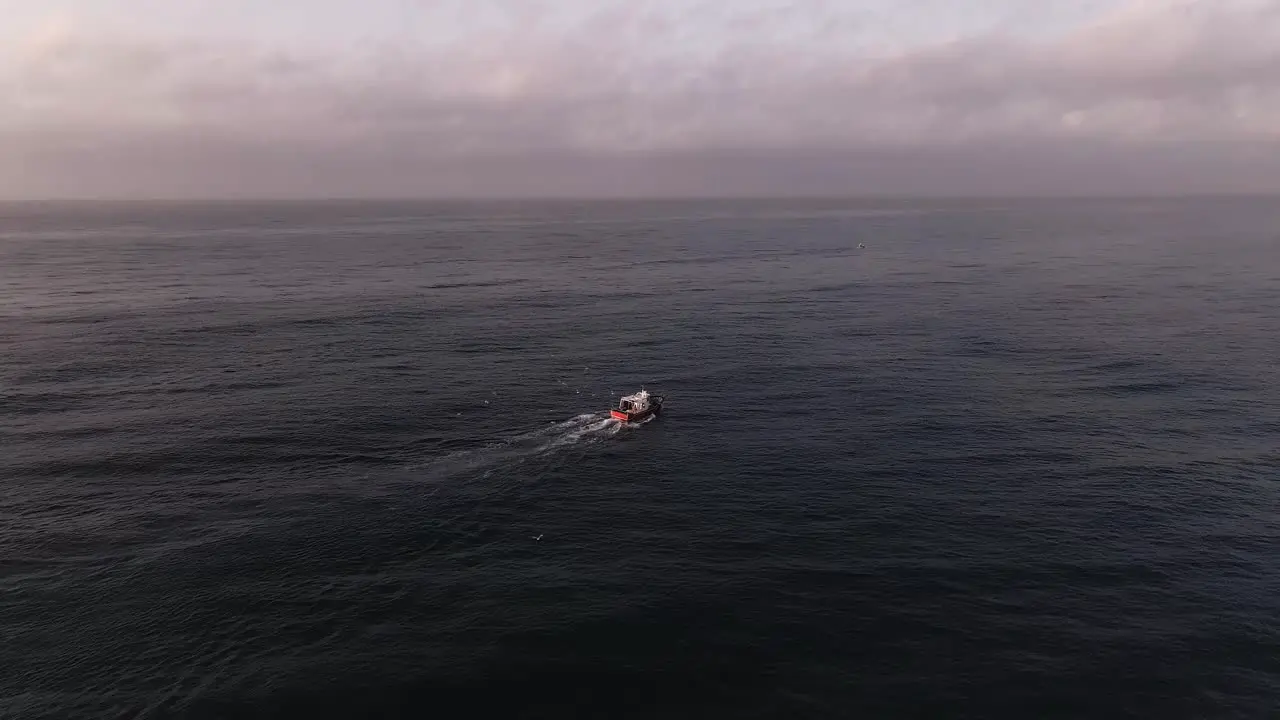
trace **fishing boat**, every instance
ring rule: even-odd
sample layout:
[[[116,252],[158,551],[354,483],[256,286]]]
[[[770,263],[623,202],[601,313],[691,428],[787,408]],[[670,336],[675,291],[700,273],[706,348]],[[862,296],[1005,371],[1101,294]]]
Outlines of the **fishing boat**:
[[[625,422],[639,422],[658,415],[662,409],[663,397],[650,395],[647,391],[643,390],[638,393],[622,397],[619,401],[618,406],[611,410],[611,416],[615,419]]]

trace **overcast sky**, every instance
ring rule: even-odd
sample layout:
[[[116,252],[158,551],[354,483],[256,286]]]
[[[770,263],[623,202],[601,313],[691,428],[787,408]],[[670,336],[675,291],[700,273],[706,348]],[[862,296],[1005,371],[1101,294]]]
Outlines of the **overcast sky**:
[[[79,197],[854,194],[1080,194],[1280,191],[1280,0],[254,0],[0,0],[0,197]]]

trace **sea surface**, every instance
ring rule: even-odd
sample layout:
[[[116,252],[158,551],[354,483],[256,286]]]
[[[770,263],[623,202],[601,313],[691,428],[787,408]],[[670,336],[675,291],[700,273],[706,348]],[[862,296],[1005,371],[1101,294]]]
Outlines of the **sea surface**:
[[[1265,718],[1280,714],[1280,199],[405,203],[13,204],[0,206],[0,718],[502,717],[685,718]],[[636,427],[608,420],[609,405],[643,387],[668,398],[663,417]]]

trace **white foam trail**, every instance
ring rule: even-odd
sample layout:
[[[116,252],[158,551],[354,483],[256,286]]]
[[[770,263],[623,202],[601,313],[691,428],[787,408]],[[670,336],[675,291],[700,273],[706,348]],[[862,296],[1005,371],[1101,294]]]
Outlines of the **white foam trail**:
[[[606,415],[589,413],[512,436],[504,440],[491,443],[481,448],[465,450],[450,454],[427,463],[427,467],[436,473],[448,475],[481,469],[501,463],[539,456],[595,438],[611,437],[622,431],[627,425]]]
[[[506,444],[561,434],[567,432],[573,432],[600,418],[599,414],[588,413],[577,416],[568,420],[550,424],[541,428],[514,436],[502,444]]]
[[[554,437],[534,450],[534,454],[540,454],[599,436],[614,436],[625,427],[625,423],[620,422],[610,417],[604,417],[594,414],[579,416],[571,421],[554,426],[559,434]]]
[[[610,435],[616,434],[621,428],[621,424],[611,418],[595,419],[599,416],[586,416],[597,420],[573,428],[538,448],[535,452],[539,454],[561,447],[574,444],[595,435],[604,433]]]

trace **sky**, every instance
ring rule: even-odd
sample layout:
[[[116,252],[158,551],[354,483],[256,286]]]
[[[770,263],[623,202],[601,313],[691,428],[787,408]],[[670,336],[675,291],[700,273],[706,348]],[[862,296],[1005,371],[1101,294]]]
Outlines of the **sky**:
[[[1147,194],[1280,191],[1280,0],[312,0],[0,0],[0,198],[89,197],[410,197],[505,196]]]

